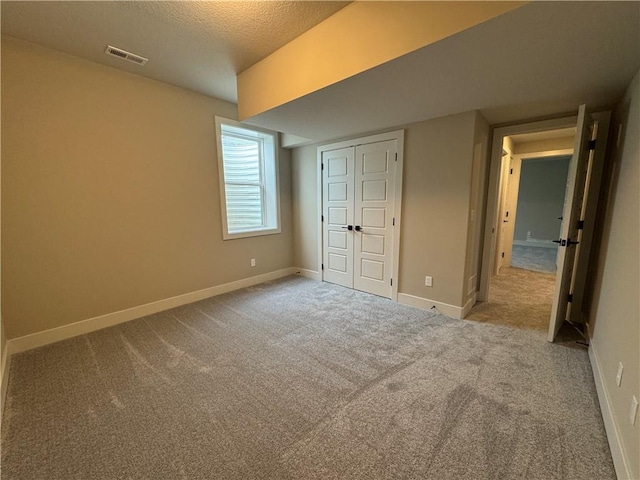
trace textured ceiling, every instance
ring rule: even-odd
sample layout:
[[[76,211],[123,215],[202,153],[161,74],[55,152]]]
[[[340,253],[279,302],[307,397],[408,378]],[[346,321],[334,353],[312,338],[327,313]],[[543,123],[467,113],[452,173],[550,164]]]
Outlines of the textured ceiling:
[[[249,67],[345,6],[348,2],[328,1],[127,1],[119,2],[25,1],[1,2],[2,32],[3,33],[107,65],[236,103],[236,74]],[[104,55],[107,43],[148,58],[149,62],[143,67]]]
[[[577,2],[534,2],[404,56],[251,118],[246,121],[317,141],[331,140],[395,127],[414,122],[478,109],[492,125],[575,111],[582,102],[592,107],[610,106],[619,99],[640,67],[640,2]]]
[[[249,119],[248,122],[318,141],[332,140],[471,110],[480,110],[490,123],[497,124],[576,110],[580,103],[601,107],[617,101],[640,66],[640,2],[540,2],[532,3],[426,47]],[[236,75],[338,10],[349,2],[266,1],[244,2],[2,2],[2,32],[75,55],[236,103]],[[103,54],[107,43],[149,58],[144,68]]]

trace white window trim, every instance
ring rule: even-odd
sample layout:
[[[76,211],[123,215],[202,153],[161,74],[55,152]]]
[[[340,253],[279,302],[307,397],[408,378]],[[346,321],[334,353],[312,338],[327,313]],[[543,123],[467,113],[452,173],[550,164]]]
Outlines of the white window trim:
[[[278,133],[268,130],[243,124],[239,122],[231,119],[215,116],[216,139],[218,163],[218,172],[220,196],[220,206],[221,212],[223,240],[227,240],[277,234],[281,233],[280,195],[279,174],[279,140]],[[265,227],[243,232],[229,233],[227,216],[226,199],[226,194],[223,157],[221,137],[222,132],[221,128],[223,124],[247,129],[274,136],[274,158],[275,192],[275,219],[276,227]],[[265,201],[268,194],[266,186],[264,192]],[[266,206],[263,202],[263,210]]]

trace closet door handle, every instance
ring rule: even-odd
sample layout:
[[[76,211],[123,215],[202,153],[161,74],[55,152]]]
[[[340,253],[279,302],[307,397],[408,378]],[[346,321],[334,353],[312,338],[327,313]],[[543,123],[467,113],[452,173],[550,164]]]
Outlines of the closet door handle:
[[[364,233],[360,226],[355,226],[355,230],[358,232]]]
[[[349,226],[343,226],[340,228],[345,229],[346,229],[350,231],[353,230],[353,226],[351,225],[347,225]]]

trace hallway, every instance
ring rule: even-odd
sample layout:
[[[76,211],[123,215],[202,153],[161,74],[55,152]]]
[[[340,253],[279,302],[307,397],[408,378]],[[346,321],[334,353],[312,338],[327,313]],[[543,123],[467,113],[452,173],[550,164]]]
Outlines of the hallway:
[[[510,267],[503,267],[500,274],[492,278],[489,291],[490,302],[480,302],[473,307],[465,319],[479,322],[503,325],[519,328],[537,330],[543,332],[548,330],[556,274],[539,272]]]

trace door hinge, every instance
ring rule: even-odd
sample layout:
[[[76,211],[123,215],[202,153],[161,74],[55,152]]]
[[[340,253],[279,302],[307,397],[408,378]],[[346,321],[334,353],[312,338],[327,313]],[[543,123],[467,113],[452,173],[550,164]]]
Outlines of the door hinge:
[[[505,256],[505,252],[502,252],[501,257],[504,258]]]
[[[396,163],[398,159],[398,155],[396,152],[395,154],[395,159]]]
[[[324,270],[324,264],[321,264],[321,270]]]
[[[583,230],[584,228],[584,220],[579,220],[578,222],[577,229],[579,230]]]
[[[392,220],[392,226],[395,226],[395,216]]]
[[[594,150],[596,146],[596,140],[590,140],[588,143],[587,148],[590,150]]]
[[[513,168],[510,168],[510,174],[513,174]]]
[[[393,286],[393,279],[391,279],[390,282],[391,286]]]
[[[324,222],[324,215],[321,215],[321,222]]]
[[[570,304],[573,300],[573,294],[571,293],[569,293],[567,299],[567,300]]]
[[[321,166],[321,170],[324,170],[324,164],[322,161]]]

